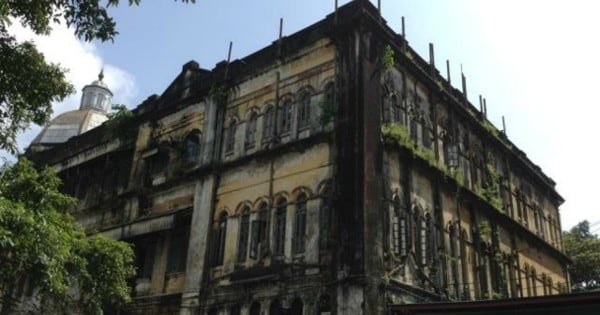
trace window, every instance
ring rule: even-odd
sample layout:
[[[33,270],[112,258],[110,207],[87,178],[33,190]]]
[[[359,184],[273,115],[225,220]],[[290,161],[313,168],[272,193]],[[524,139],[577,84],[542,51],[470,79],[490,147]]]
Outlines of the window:
[[[335,96],[334,85],[332,81],[325,86],[324,97],[324,101],[325,105],[332,107],[335,105]]]
[[[248,244],[249,234],[249,225],[250,211],[249,207],[243,207],[242,214],[240,218],[239,236],[238,243],[238,253],[237,262],[246,262]]]
[[[329,295],[325,294],[319,298],[318,305],[318,315],[320,315],[331,314],[332,310],[331,303],[331,299]]]
[[[279,315],[283,314],[281,305],[278,299],[276,299],[272,301],[272,302],[269,309],[269,315]]]
[[[269,105],[269,106],[265,112],[264,116],[263,129],[263,140],[267,140],[271,138],[273,136],[274,132],[274,109],[272,105]]]
[[[299,298],[295,298],[292,303],[291,308],[290,315],[303,315],[303,303],[301,299]]]
[[[321,206],[319,216],[320,216],[319,229],[320,244],[319,245],[321,250],[326,250],[330,248],[331,222],[332,220],[331,215],[331,207],[333,195],[332,189],[330,184],[328,182],[322,191],[322,195]]]
[[[245,146],[250,146],[254,144],[256,136],[257,122],[258,114],[257,116],[256,112],[252,112],[250,115],[246,125]]]
[[[286,218],[286,199],[280,198],[277,203],[276,208],[275,216],[274,235],[274,256],[284,256],[285,240]]]
[[[393,122],[398,122],[396,123],[404,124],[404,116],[403,109],[401,108],[399,99],[398,98],[395,94],[391,96],[391,108],[390,106],[391,114],[391,118]]]
[[[227,132],[227,134],[225,146],[225,151],[228,153],[233,152],[235,145],[235,139],[237,127],[237,121],[233,118],[230,123],[229,128]]]
[[[258,219],[252,222],[252,233],[250,254],[250,258],[255,259],[258,257],[259,248],[266,246],[266,229],[267,223],[268,207],[267,203],[264,202],[260,204],[258,214]]]
[[[260,315],[261,309],[261,305],[259,302],[255,301],[256,302],[253,302],[250,308],[249,315]]]
[[[288,99],[283,100],[283,104],[281,105],[279,121],[280,122],[279,127],[279,132],[282,133],[286,133],[291,131],[292,124],[293,110],[293,104],[291,100],[292,99],[286,98]]]
[[[424,117],[421,121],[421,126],[422,136],[423,146],[430,149],[432,144],[431,133],[427,125],[427,122],[425,118]]]
[[[193,162],[197,161],[201,151],[201,133],[198,131],[193,131],[185,138],[184,158],[185,162]]]
[[[134,242],[135,264],[136,269],[137,273],[137,278],[143,278],[150,279],[152,276],[152,272],[154,263],[154,259],[156,248],[156,241],[153,239],[145,239]]]
[[[311,117],[310,114],[311,100],[311,96],[309,92],[304,92],[300,97],[299,105],[298,110],[298,128],[301,128],[309,126]]]
[[[223,264],[225,248],[226,233],[227,227],[227,221],[228,217],[226,212],[221,214],[217,227],[214,232],[213,247],[213,266],[218,266]]]
[[[167,267],[167,273],[181,272],[185,271],[187,255],[189,239],[189,226],[187,227],[181,227],[177,230],[172,233],[170,241],[169,256]]]
[[[241,313],[241,306],[238,304],[235,305],[230,308],[230,310],[229,315],[240,315]]]
[[[392,222],[392,245],[394,252],[399,254],[403,256],[407,255],[407,234],[408,230],[405,213],[401,208],[401,203],[400,199],[397,195],[393,201],[394,212]]]
[[[296,204],[296,210],[294,226],[293,241],[293,250],[294,254],[304,253],[305,249],[306,219],[307,208],[307,200],[306,195],[303,193],[297,197]]]

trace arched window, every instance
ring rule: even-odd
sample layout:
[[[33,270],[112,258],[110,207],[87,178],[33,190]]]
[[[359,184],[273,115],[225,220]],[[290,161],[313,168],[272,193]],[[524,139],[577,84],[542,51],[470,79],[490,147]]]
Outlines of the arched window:
[[[285,99],[284,99],[280,109],[279,118],[279,132],[282,133],[286,133],[290,131],[291,131],[293,115],[293,104],[291,99],[287,98]]]
[[[392,121],[397,123],[404,124],[404,113],[402,108],[401,107],[400,101],[397,95],[395,94],[394,93],[391,97],[391,107],[390,105],[391,117]]]
[[[185,139],[185,145],[184,158],[186,162],[193,162],[197,161],[197,160],[200,155],[201,149],[201,133],[196,130],[190,133]]]
[[[333,108],[335,104],[335,93],[334,84],[333,82],[329,82],[325,87],[324,92],[324,102],[326,106],[329,106]]]
[[[216,228],[214,232],[213,247],[213,266],[218,266],[223,264],[225,249],[225,245],[227,230],[227,221],[228,217],[226,212],[223,212],[220,217]]]
[[[290,315],[303,315],[303,304],[302,300],[298,297],[293,300],[291,307]]]
[[[238,251],[237,262],[246,262],[248,244],[249,234],[249,229],[250,209],[246,206],[242,211],[240,218],[239,236],[238,241]]]
[[[319,231],[320,243],[319,245],[321,250],[326,250],[330,248],[330,243],[332,214],[331,207],[333,196],[333,192],[329,183],[322,189],[321,202],[321,206],[319,216]]]
[[[305,194],[301,193],[297,198],[296,203],[296,209],[294,225],[293,238],[293,253],[296,254],[303,253],[305,250],[306,221],[307,213],[307,199]]]
[[[430,149],[432,144],[431,133],[427,123],[427,119],[423,118],[422,117],[421,122],[422,139],[423,145],[424,147]]]
[[[256,135],[257,125],[258,116],[256,112],[252,112],[249,117],[246,124],[245,146],[250,146],[254,144],[256,139]]]
[[[229,130],[228,128],[225,146],[225,151],[228,153],[233,151],[235,147],[235,140],[237,128],[237,121],[234,119],[232,119],[229,125]]]
[[[311,105],[311,97],[310,92],[306,91],[301,94],[301,95],[299,99],[298,116],[298,128],[301,128],[309,126],[311,117],[311,113],[310,109]]]
[[[271,106],[270,104],[265,112],[263,119],[263,140],[267,140],[271,138],[273,136],[274,132],[274,109],[272,105]]]
[[[406,217],[406,213],[402,209],[400,198],[396,196],[393,201],[393,205],[392,230],[392,245],[394,252],[402,256],[406,255],[408,250],[407,239],[408,229]]]
[[[249,315],[260,315],[261,309],[261,305],[259,302],[255,301],[256,302],[253,302],[251,306],[249,311]]]
[[[319,298],[318,305],[318,313],[319,315],[324,314],[329,314],[332,312],[331,299],[329,295],[325,294],[324,294]]]
[[[535,269],[532,266],[530,270],[531,274],[531,276],[532,282],[531,280],[532,286],[532,290],[533,296],[537,296],[537,278]]]
[[[278,299],[276,299],[272,301],[272,302],[269,309],[269,315],[281,315],[282,313],[282,308],[280,303]]]
[[[256,259],[258,256],[260,249],[266,247],[266,233],[268,210],[268,206],[266,202],[263,202],[259,205],[258,216],[257,220],[253,221],[252,226],[252,233],[250,255],[251,258]]]
[[[423,219],[423,223],[422,224],[423,230],[421,234],[422,247],[423,257],[423,264],[430,264],[433,260],[433,254],[434,244],[432,224],[432,219],[430,213],[427,213]]]
[[[241,307],[238,303],[230,308],[230,312],[229,315],[241,315]]]
[[[280,198],[276,205],[275,217],[274,228],[274,256],[284,256],[285,242],[286,218],[287,200],[284,198]]]

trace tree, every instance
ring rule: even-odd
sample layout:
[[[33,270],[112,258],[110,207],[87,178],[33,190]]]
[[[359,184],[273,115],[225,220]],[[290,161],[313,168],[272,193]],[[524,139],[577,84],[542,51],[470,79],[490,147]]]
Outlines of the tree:
[[[132,247],[128,244],[97,235],[88,239],[82,229],[66,211],[76,200],[59,192],[60,180],[52,169],[45,168],[38,172],[30,161],[21,157],[15,165],[3,166],[0,170],[0,292],[2,296],[0,303],[0,314],[9,314],[16,305],[13,296],[19,295],[19,285],[28,282],[30,287],[35,288],[43,313],[54,313],[68,308],[72,309],[76,307],[84,314],[100,314],[103,305],[117,305],[128,302],[130,298],[127,279],[134,275]]]
[[[113,40],[117,34],[116,23],[107,11],[107,7],[119,5],[119,0],[107,0],[103,6],[98,0],[33,0],[29,1],[7,0],[0,0],[0,148],[13,153],[17,153],[16,136],[31,123],[44,124],[52,113],[52,103],[61,101],[74,91],[72,86],[65,78],[66,70],[55,64],[48,63],[32,42],[17,43],[14,37],[9,34],[7,27],[11,22],[17,21],[39,35],[49,35],[52,22],[62,22],[74,28],[74,32],[79,38],[89,41],[97,39],[103,41]],[[129,5],[138,5],[141,0],[128,0]],[[194,3],[196,0],[180,0],[184,3]]]
[[[600,239],[595,235],[590,233],[590,225],[588,221],[582,221],[567,232],[563,232],[563,240],[566,253],[573,261],[569,268],[572,286],[572,291],[592,290],[600,288]]]

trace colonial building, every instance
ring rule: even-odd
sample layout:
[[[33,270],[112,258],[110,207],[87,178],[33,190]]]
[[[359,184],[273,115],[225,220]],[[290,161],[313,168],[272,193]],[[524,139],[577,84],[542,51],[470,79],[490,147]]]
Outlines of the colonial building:
[[[390,28],[369,1],[358,0],[345,5],[318,22],[239,60],[221,62],[212,69],[204,69],[190,60],[161,95],[153,95],[126,115],[63,141],[45,142],[48,132],[57,128],[53,121],[32,145],[28,155],[39,163],[55,166],[64,182],[64,190],[81,200],[72,213],[89,233],[100,233],[130,242],[135,246],[137,275],[132,281],[134,301],[126,310],[133,314],[385,314],[390,304],[426,303],[432,301],[478,300],[559,294],[569,290],[558,208],[563,201],[554,184],[541,170],[436,70],[433,60],[425,61],[410,48],[406,40]],[[94,93],[111,91],[99,80]]]

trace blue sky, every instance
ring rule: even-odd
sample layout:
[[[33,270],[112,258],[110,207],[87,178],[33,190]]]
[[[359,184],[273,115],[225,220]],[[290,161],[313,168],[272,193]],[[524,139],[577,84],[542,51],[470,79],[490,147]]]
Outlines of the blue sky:
[[[450,59],[453,85],[459,88],[461,64],[467,78],[469,99],[477,105],[479,93],[487,98],[489,118],[496,126],[501,126],[501,116],[506,116],[508,137],[516,144],[557,183],[557,189],[567,201],[560,209],[564,230],[585,219],[593,223],[600,221],[600,210],[595,198],[597,183],[595,179],[600,176],[596,150],[597,76],[600,71],[600,45],[596,43],[600,22],[595,15],[600,7],[595,1],[518,0],[381,0],[383,17],[399,33],[401,17],[405,16],[407,40],[426,59],[429,41],[434,43],[438,68],[445,74],[445,60]],[[71,69],[69,76],[78,90],[94,79],[101,67],[105,68],[107,82],[115,93],[115,102],[134,106],[153,93],[160,94],[180,71],[183,64],[192,59],[209,69],[226,57],[229,41],[233,41],[233,59],[244,57],[277,39],[280,16],[284,19],[283,35],[288,35],[321,19],[334,9],[334,0],[256,0],[252,1],[216,0],[197,0],[196,4],[184,4],[167,0],[146,0],[138,7],[121,6],[110,11],[116,19],[120,34],[113,43],[82,43],[72,36],[72,31],[61,26],[48,38],[39,38],[18,27],[13,28],[18,38],[35,40],[47,57]],[[76,94],[64,102],[55,106],[55,114],[77,108],[80,94]],[[33,128],[20,138],[20,147],[24,148],[40,128]],[[340,0],[340,5],[349,2]]]

